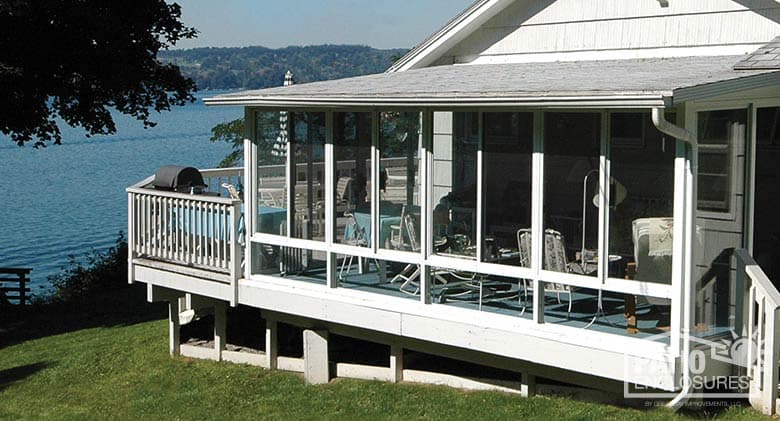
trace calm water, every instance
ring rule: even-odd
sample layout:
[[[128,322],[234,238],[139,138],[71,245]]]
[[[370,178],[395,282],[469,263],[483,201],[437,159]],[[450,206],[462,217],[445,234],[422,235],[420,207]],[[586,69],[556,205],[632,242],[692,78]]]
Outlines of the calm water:
[[[63,127],[63,145],[34,150],[31,146],[20,148],[6,138],[0,136],[0,182],[3,193],[0,206],[0,267],[32,267],[32,292],[39,295],[48,292],[47,276],[56,273],[67,263],[68,255],[82,256],[91,249],[104,249],[114,244],[119,232],[127,231],[127,204],[126,187],[154,173],[158,167],[168,164],[188,165],[203,168],[214,168],[231,149],[226,143],[216,144],[209,141],[210,129],[217,124],[242,117],[244,113],[240,107],[206,107],[200,101],[157,116],[158,126],[144,130],[141,123],[116,115],[118,135],[87,138],[77,130]],[[215,95],[220,92],[198,93],[198,98]]]

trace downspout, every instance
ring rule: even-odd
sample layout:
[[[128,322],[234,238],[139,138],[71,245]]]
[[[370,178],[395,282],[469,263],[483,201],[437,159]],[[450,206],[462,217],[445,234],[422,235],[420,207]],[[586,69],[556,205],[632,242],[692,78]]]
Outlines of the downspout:
[[[685,262],[683,266],[685,275],[683,278],[684,304],[682,315],[682,328],[683,350],[682,368],[685,375],[690,375],[690,363],[689,359],[691,342],[690,338],[692,329],[692,293],[686,293],[693,291],[692,284],[691,269],[693,236],[690,228],[686,231],[685,240]],[[689,131],[666,120],[664,116],[664,108],[652,108],[652,121],[656,128],[663,133],[688,143],[691,147],[691,157],[690,161],[691,171],[694,178],[690,191],[685,197],[690,199],[694,207],[691,214],[686,213],[686,218],[690,218],[688,227],[693,227],[695,223],[695,206],[693,202],[696,198],[696,188],[695,177],[697,173],[698,161],[698,145],[696,137]],[[687,400],[688,395],[692,392],[691,381],[686,381],[682,386],[681,391],[666,405],[674,410],[678,410]]]

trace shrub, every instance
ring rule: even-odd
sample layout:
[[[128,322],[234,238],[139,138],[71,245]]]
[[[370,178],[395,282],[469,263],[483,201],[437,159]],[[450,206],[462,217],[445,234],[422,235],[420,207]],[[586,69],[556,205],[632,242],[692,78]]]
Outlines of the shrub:
[[[127,244],[124,234],[120,232],[114,245],[106,250],[92,250],[80,259],[72,255],[68,256],[68,264],[60,273],[48,277],[49,281],[54,288],[54,292],[48,301],[73,304],[82,304],[88,302],[99,294],[104,294],[108,291],[128,288],[127,277]]]

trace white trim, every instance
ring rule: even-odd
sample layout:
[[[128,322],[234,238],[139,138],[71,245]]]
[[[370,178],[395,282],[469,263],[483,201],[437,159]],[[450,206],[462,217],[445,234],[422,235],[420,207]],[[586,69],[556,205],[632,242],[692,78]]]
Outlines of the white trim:
[[[610,95],[552,96],[512,96],[490,97],[351,97],[316,96],[299,97],[269,96],[264,97],[248,96],[219,97],[203,100],[206,105],[249,106],[255,107],[299,109],[326,108],[343,108],[381,107],[384,111],[394,107],[401,108],[434,108],[438,109],[488,106],[495,107],[578,108],[652,108],[665,106],[665,98],[672,96],[671,90],[652,93],[637,93],[629,92]]]
[[[666,57],[716,56],[743,55],[752,53],[763,44],[746,44],[702,46],[661,47],[657,48],[609,49],[597,49],[582,51],[534,52],[527,52],[519,54],[486,54],[475,57],[462,57],[469,63],[460,63],[462,65],[533,63],[552,62],[593,61],[636,59]]]
[[[437,60],[441,55],[474,32],[483,24],[515,1],[513,0],[479,0],[449,22],[442,28],[433,34],[391,66],[386,72],[398,72],[426,66]]]

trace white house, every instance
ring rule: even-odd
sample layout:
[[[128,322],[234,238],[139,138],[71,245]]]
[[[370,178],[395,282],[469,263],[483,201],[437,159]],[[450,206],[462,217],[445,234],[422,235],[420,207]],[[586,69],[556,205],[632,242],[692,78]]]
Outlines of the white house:
[[[702,391],[688,380],[696,376],[743,376],[754,406],[774,414],[778,382],[778,292],[770,279],[780,281],[780,226],[775,198],[780,192],[780,91],[780,3],[767,0],[479,0],[381,74],[230,94],[206,99],[208,105],[244,105],[246,132],[244,169],[201,171],[213,193],[225,182],[242,187],[243,199],[151,189],[152,176],[129,189],[130,282],[146,282],[150,299],[170,302],[170,352],[259,363],[270,368],[303,369],[309,382],[328,381],[328,332],[387,345],[390,357],[383,368],[338,364],[336,375],[415,381],[423,374],[404,368],[404,350],[415,350],[518,372],[524,393],[533,393],[536,378],[542,377],[605,390],[622,390],[624,385],[668,394],[672,407]],[[225,306],[261,308],[266,328],[265,353],[248,356],[225,350]],[[179,345],[179,326],[206,307],[215,309],[215,348],[205,351]],[[304,359],[294,360],[277,355],[276,331],[279,322],[304,328]],[[733,352],[720,358],[712,343],[728,344]]]

